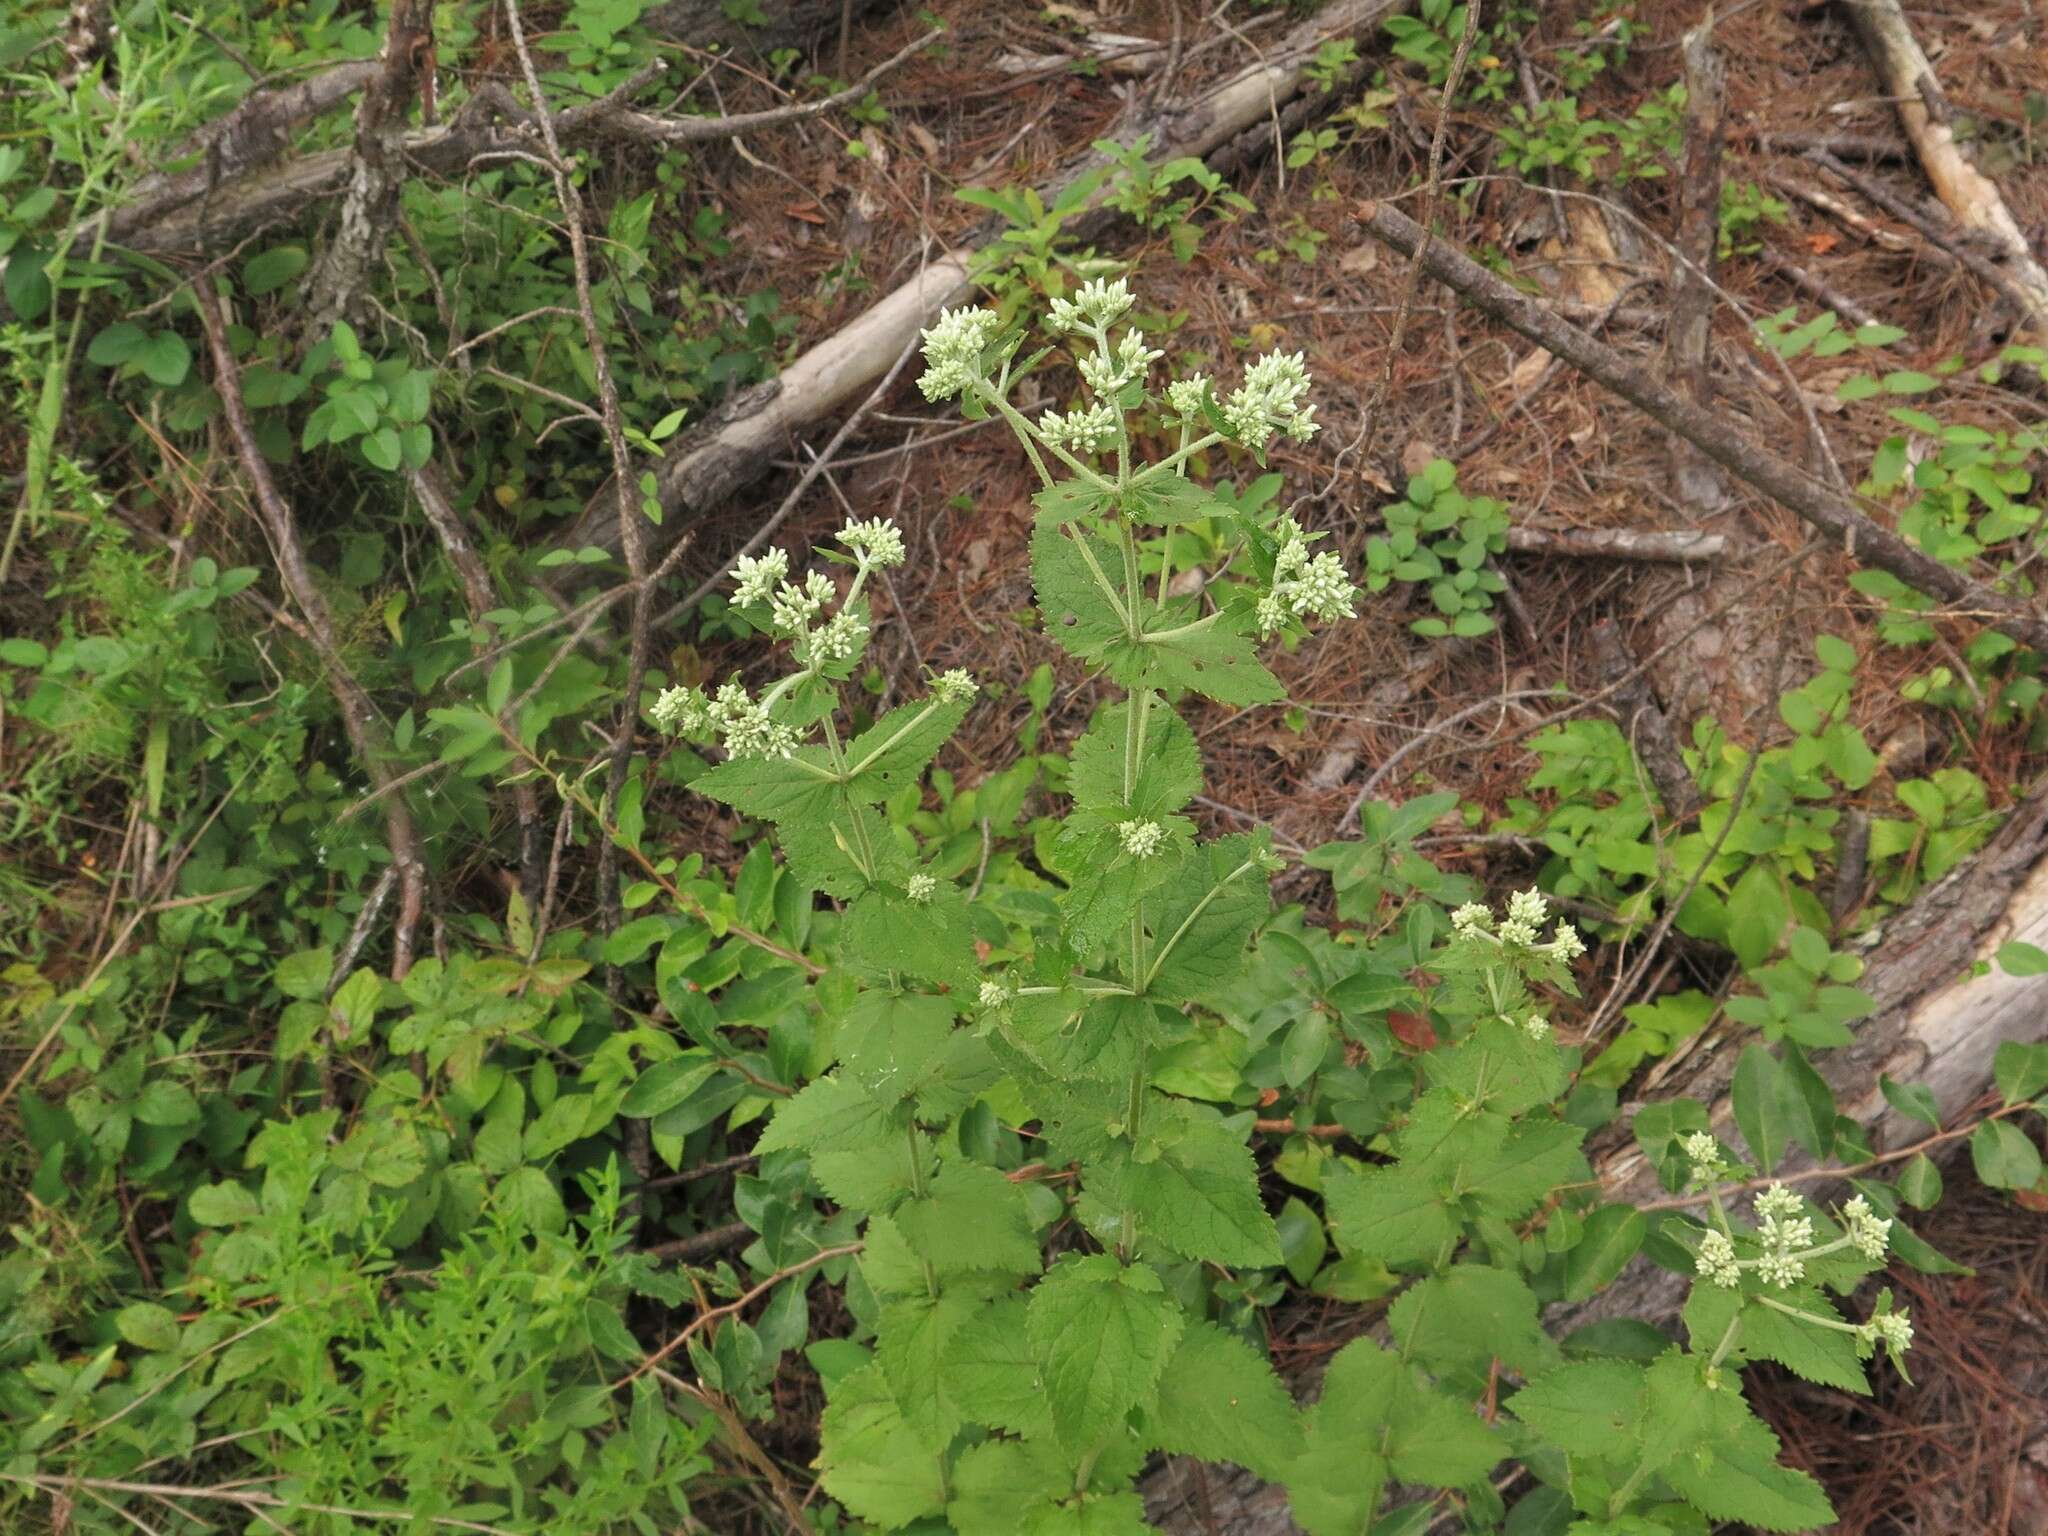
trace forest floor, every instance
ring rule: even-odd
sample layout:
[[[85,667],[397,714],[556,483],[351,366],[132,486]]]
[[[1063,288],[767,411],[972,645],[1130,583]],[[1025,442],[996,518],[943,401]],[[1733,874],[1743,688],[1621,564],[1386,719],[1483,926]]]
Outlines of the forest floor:
[[[1371,617],[1276,665],[1299,712],[1252,722],[1213,704],[1197,724],[1210,776],[1212,830],[1260,821],[1304,849],[1345,828],[1369,765],[1400,761],[1375,792],[1396,798],[1438,788],[1499,814],[1529,776],[1528,738],[1607,685],[1594,634],[1610,625],[1648,669],[1681,743],[1707,714],[1738,743],[1773,739],[1778,693],[1809,676],[1815,634],[1869,631],[1844,598],[1850,563],[1740,485],[1714,510],[1674,495],[1671,438],[1650,420],[1425,283],[1356,226],[1357,206],[1426,179],[1435,110],[1414,81],[1386,102],[1384,128],[1345,124],[1326,152],[1292,171],[1265,158],[1235,180],[1255,213],[1196,216],[1202,235],[1188,259],[1124,226],[1101,250],[1134,268],[1146,307],[1179,317],[1178,351],[1215,360],[1270,347],[1304,351],[1316,376],[1322,434],[1274,448],[1282,502],[1356,556],[1409,476],[1439,457],[1458,465],[1460,490],[1506,502],[1517,527],[1548,530],[1665,529],[1726,535],[1730,556],[1715,566],[1506,553],[1502,623],[1477,641],[1418,639],[1406,622],[1430,612],[1419,587],[1372,599]],[[1716,270],[1714,406],[1756,437],[1818,467],[1829,453],[1854,483],[1893,428],[1880,401],[1844,405],[1833,394],[1851,361],[1805,356],[1768,370],[1742,340],[1756,320],[1829,291],[1846,314],[1906,329],[1896,368],[1985,355],[2013,316],[1954,256],[1824,176],[1803,150],[1828,143],[1916,202],[1927,192],[1862,48],[1836,8],[1774,1],[1731,6],[1713,34],[1728,71],[1723,180],[1775,200],[1778,212]],[[1077,30],[1171,38],[1180,7],[1159,3],[1051,7],[1058,19],[998,2],[948,13],[959,47],[908,67],[891,92],[916,121],[865,133],[869,154],[851,161],[802,128],[721,165],[736,292],[766,285],[801,301],[803,340],[829,335],[867,302],[845,288],[847,251],[877,294],[973,228],[980,215],[947,195],[956,186],[1039,183],[1103,132],[1131,93],[1160,89],[1157,67],[989,82],[999,59],[1072,53]],[[1910,1387],[1889,1380],[1871,1401],[1764,1372],[1759,1406],[1838,1502],[1841,1533],[2048,1532],[2048,1230],[2042,1215],[1974,1186],[1966,1157],[1926,1235],[1976,1274],[1926,1277],[1896,1268],[1927,1347]],[[904,622],[878,627],[906,684],[922,666],[1015,677],[1059,656],[1031,622],[1027,549],[1034,482],[1005,433],[957,428],[904,385],[797,513],[797,537],[820,543],[846,514],[895,516],[929,556],[896,575],[887,595]],[[1677,178],[1555,183],[1559,196],[1497,167],[1497,130],[1520,95],[1511,80],[1504,102],[1449,114],[1440,227],[1467,251],[1509,254],[1572,313],[1654,371],[1664,370]],[[1999,143],[1999,186],[2038,250],[2048,251],[2048,160],[2021,99],[2044,78],[2040,24],[2025,0],[1913,13],[1950,103]],[[2036,746],[2019,734],[1935,730],[1899,696],[1912,660],[1874,649],[1859,675],[1852,714],[1895,778],[1962,761],[2006,798]],[[1625,60],[1582,90],[1581,115],[1624,120],[1680,79],[1680,42],[1697,6],[1649,0]],[[1449,817],[1428,840],[1434,858],[1502,887],[1533,870],[1541,846]],[[1306,1370],[1365,1325],[1357,1309],[1303,1300],[1279,1312],[1275,1359]],[[776,485],[734,501],[699,538],[706,570],[781,496]],[[954,744],[970,763],[1000,768],[1013,754],[1022,701]],[[1188,23],[1177,89],[1221,71],[1236,51]],[[1541,27],[1525,63],[1547,97],[1579,36]],[[1052,732],[1077,732],[1099,701],[1082,685],[1055,694]],[[816,1404],[792,1402],[780,1420],[800,1460]],[[1980,425],[2012,426],[2008,401],[1988,389],[1974,399]],[[880,58],[913,23],[868,27],[864,47]],[[1803,293],[1783,275],[1789,263],[1814,281]]]

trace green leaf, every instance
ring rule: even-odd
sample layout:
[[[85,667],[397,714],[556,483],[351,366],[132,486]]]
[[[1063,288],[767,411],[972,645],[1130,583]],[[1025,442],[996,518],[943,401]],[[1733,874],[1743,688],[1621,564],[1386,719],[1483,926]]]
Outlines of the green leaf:
[[[1537,1298],[1518,1274],[1484,1265],[1461,1263],[1422,1280],[1399,1297],[1388,1313],[1389,1328],[1405,1359],[1411,1359],[1440,1376],[1451,1371],[1474,1372],[1482,1383],[1494,1358],[1526,1377],[1556,1364],[1558,1349],[1539,1323]]]
[[[2048,951],[2028,942],[2015,940],[2001,945],[1995,956],[1997,965],[2009,975],[2022,978],[2048,973]]]
[[[243,286],[251,296],[262,296],[282,288],[305,269],[308,264],[308,256],[303,248],[292,245],[271,248],[253,257],[243,267]]]
[[[199,1105],[191,1090],[182,1083],[166,1078],[155,1078],[145,1084],[133,1104],[131,1112],[135,1120],[141,1124],[162,1127],[196,1126],[200,1119]]]
[[[124,1307],[115,1315],[116,1328],[125,1341],[148,1351],[165,1353],[177,1350],[182,1332],[176,1314],[166,1307],[156,1303],[138,1302]]]
[[[2035,1044],[2007,1039],[1997,1047],[1994,1064],[1994,1080],[2007,1107],[2036,1098],[2048,1085],[2048,1044]]]
[[[1984,1122],[1971,1134],[1970,1145],[1973,1163],[1980,1181],[1991,1187],[2005,1189],[2030,1189],[2041,1179],[2042,1158],[2034,1142],[2016,1126],[2006,1120]]]
[[[1779,1061],[1758,1043],[1746,1046],[1739,1059],[1731,1089],[1734,1117],[1760,1170],[1769,1174],[1782,1161],[1791,1133],[1786,1105],[1790,1092]]]
[[[24,324],[31,324],[40,319],[49,308],[54,292],[47,274],[48,252],[35,243],[23,242],[10,253],[0,277],[0,288],[16,318]]]
[[[120,321],[107,326],[95,334],[87,350],[88,361],[100,366],[117,366],[132,360],[142,352],[149,342],[148,333],[131,321]]]
[[[1884,1074],[1880,1076],[1880,1087],[1884,1097],[1893,1109],[1936,1130],[1940,1130],[1941,1118],[1938,1102],[1931,1091],[1925,1084],[1914,1083],[1900,1084]]]
[[[737,758],[713,768],[693,779],[689,788],[748,814],[779,822],[829,817],[844,804],[844,796],[831,771],[824,749],[806,746],[789,758]]]
[[[332,971],[332,951],[324,947],[299,951],[280,961],[274,975],[275,984],[286,997],[317,1002],[324,999]]]
[[[620,1101],[618,1113],[629,1118],[651,1118],[685,1102],[720,1069],[720,1064],[705,1052],[693,1051],[656,1064],[643,1071]]]
[[[495,1193],[496,1201],[538,1234],[560,1233],[567,1225],[566,1210],[553,1180],[541,1168],[522,1166],[512,1170],[499,1181]]]
[[[943,1352],[942,1368],[953,1402],[969,1421],[1034,1438],[1050,1435],[1050,1420],[1040,1379],[1040,1367],[1027,1335],[1024,1297],[1002,1299],[978,1312],[950,1337]]]
[[[1753,1415],[1733,1385],[1707,1391],[1695,1381],[1690,1390],[1694,1401],[1708,1410],[1704,1432],[1690,1434],[1677,1455],[1661,1467],[1661,1475],[1694,1506],[1717,1521],[1743,1522],[1768,1531],[1803,1531],[1831,1523],[1836,1516],[1819,1484],[1807,1474],[1777,1465],[1779,1442],[1770,1429]]]
[[[937,1515],[945,1508],[943,1464],[905,1420],[880,1365],[871,1365],[841,1379],[820,1420],[819,1480],[829,1493],[859,1517],[890,1531],[926,1516]]]
[[[1156,937],[1154,972],[1146,993],[1158,1000],[1172,1003],[1199,999],[1238,978],[1243,968],[1243,951],[1253,932],[1271,911],[1269,878],[1260,861],[1264,839],[1240,834],[1198,846],[1171,883],[1148,906],[1147,919]]]
[[[1923,1154],[1917,1154],[1900,1173],[1895,1182],[1900,1198],[1916,1209],[1930,1209],[1939,1202],[1943,1189],[1942,1177],[1937,1166]]]
[[[951,1479],[952,1498],[946,1509],[947,1525],[956,1536],[1015,1536],[1027,1530],[1037,1531],[1037,1520],[1058,1514],[1057,1501],[1072,1493],[1073,1473],[1055,1446],[1042,1442],[990,1441],[972,1446],[960,1455]]]
[[[155,334],[135,355],[135,360],[145,375],[159,386],[170,388],[183,383],[189,372],[192,358],[190,347],[178,333],[168,330]]]
[[[1331,1231],[1345,1253],[1375,1258],[1390,1266],[1411,1265],[1430,1259],[1459,1233],[1461,1224],[1426,1173],[1403,1163],[1358,1171],[1341,1164],[1326,1173],[1324,1193]]]
[[[1027,1306],[1029,1338],[1042,1363],[1044,1388],[1057,1437],[1070,1452],[1081,1453],[1106,1441],[1132,1408],[1149,1400],[1185,1324],[1185,1316],[1150,1268],[1122,1266],[1111,1254],[1064,1258],[1036,1287]]]
[[[1728,943],[1745,969],[1760,966],[1774,953],[1790,915],[1781,881],[1771,861],[1759,859],[1751,863],[1729,894]]]
[[[1807,1380],[1868,1396],[1869,1386],[1851,1335],[1815,1324],[1804,1323],[1758,1300],[1742,1307],[1739,1340],[1741,1349],[1748,1357],[1772,1360]],[[1815,1316],[1832,1319],[1836,1314],[1834,1306],[1818,1288],[1802,1286],[1776,1293],[1773,1299]]]
[[[675,926],[675,920],[665,915],[647,915],[625,922],[605,940],[603,959],[607,965],[618,966],[635,963],[657,944],[665,940]]]
[[[1605,1205],[1588,1216],[1582,1238],[1566,1254],[1564,1300],[1575,1303],[1586,1300],[1612,1284],[1641,1247],[1647,1232],[1647,1220],[1638,1208],[1627,1205]]]
[[[1298,1443],[1301,1428],[1293,1400],[1268,1360],[1243,1339],[1208,1322],[1190,1326],[1161,1376],[1151,1428],[1153,1444],[1168,1453],[1239,1464],[1266,1480],[1279,1480]]]
[[[187,1198],[187,1209],[193,1220],[205,1226],[219,1227],[230,1226],[259,1217],[263,1211],[254,1193],[238,1183],[225,1182],[195,1187]]]
[[[971,701],[962,699],[946,702],[934,697],[892,709],[846,747],[846,761],[852,777],[846,791],[855,802],[876,804],[919,780],[935,756],[958,727]]]

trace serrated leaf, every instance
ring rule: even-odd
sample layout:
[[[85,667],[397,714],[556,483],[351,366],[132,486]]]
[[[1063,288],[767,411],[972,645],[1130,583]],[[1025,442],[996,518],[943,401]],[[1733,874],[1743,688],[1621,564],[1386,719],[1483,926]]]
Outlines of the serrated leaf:
[[[1512,1413],[1554,1444],[1572,1455],[1609,1457],[1634,1440],[1643,1409],[1647,1380],[1642,1366],[1620,1360],[1601,1359],[1570,1362],[1529,1382],[1508,1404]]]
[[[1324,1194],[1331,1231],[1345,1253],[1376,1259],[1390,1266],[1412,1265],[1430,1259],[1458,1235],[1461,1225],[1425,1172],[1403,1163],[1355,1171],[1341,1165],[1325,1174]]]
[[[1805,1379],[1867,1396],[1870,1387],[1849,1334],[1815,1324],[1805,1323],[1757,1300],[1742,1308],[1739,1338],[1740,1349],[1749,1357],[1771,1360]],[[1802,1286],[1774,1293],[1774,1300],[1815,1316],[1834,1318],[1834,1305],[1817,1288]]]
[[[1695,1384],[1691,1391],[1706,1410],[1704,1425],[1661,1470],[1661,1475],[1698,1509],[1717,1521],[1738,1521],[1773,1532],[1807,1531],[1834,1521],[1835,1513],[1819,1484],[1807,1474],[1778,1465],[1779,1441],[1769,1428],[1752,1413],[1732,1384],[1710,1392]]]
[[[1028,1333],[1039,1358],[1055,1432],[1063,1446],[1077,1453],[1102,1444],[1132,1408],[1149,1399],[1186,1321],[1183,1313],[1149,1268],[1124,1266],[1107,1254],[1063,1259],[1032,1292],[1027,1311]]]
[[[907,1202],[895,1211],[894,1219],[912,1249],[941,1276],[980,1270],[1034,1276],[1043,1267],[1023,1191],[994,1167],[955,1158],[942,1167],[927,1197]]]
[[[1404,1356],[1440,1375],[1450,1371],[1474,1371],[1482,1380],[1495,1359],[1526,1377],[1556,1364],[1558,1349],[1539,1323],[1537,1298],[1518,1274],[1484,1265],[1460,1263],[1413,1285],[1390,1308],[1387,1323]]]
[[[864,1086],[844,1075],[832,1075],[815,1080],[780,1107],[756,1146],[761,1153],[793,1148],[815,1151],[849,1150],[877,1140],[891,1122],[893,1105],[875,1097]]]
[[[1243,967],[1243,951],[1256,927],[1271,913],[1269,878],[1258,859],[1264,845],[1258,839],[1240,834],[1198,846],[1170,884],[1155,897],[1146,916],[1156,938],[1154,968],[1146,993],[1162,1002],[1198,1000],[1238,977]]]
[[[887,1531],[942,1511],[945,1505],[943,1465],[905,1420],[880,1365],[871,1365],[841,1379],[820,1420],[819,1480],[830,1494],[858,1516]]]
[[[1016,1536],[1032,1518],[1052,1510],[1057,1501],[1072,1492],[1073,1473],[1054,1445],[991,1439],[961,1453],[951,1478],[952,1498],[946,1510],[948,1524],[957,1536]]]
[[[933,1454],[943,1452],[963,1419],[952,1398],[949,1378],[941,1368],[949,1341],[986,1303],[981,1297],[965,1292],[916,1293],[883,1303],[876,1354],[905,1423]]]
[[[1201,757],[1192,731],[1167,704],[1155,698],[1146,713],[1144,742],[1130,795],[1125,793],[1129,713],[1127,701],[1102,708],[1070,753],[1068,788],[1079,810],[1111,809],[1133,818],[1154,819],[1180,811],[1202,787]]]
[[[1268,1360],[1243,1339],[1211,1323],[1201,1322],[1189,1327],[1162,1375],[1158,1389],[1158,1405],[1152,1417],[1152,1440],[1160,1450],[1210,1461],[1233,1462],[1269,1480],[1280,1480],[1299,1443],[1300,1420],[1292,1399]]]
[[[845,789],[857,804],[879,803],[920,778],[934,757],[960,724],[971,701],[959,698],[950,702],[933,697],[891,710],[846,747],[846,760],[851,777]]]
[[[1019,1296],[996,1301],[970,1318],[949,1338],[941,1364],[955,1402],[969,1421],[1031,1437],[1050,1433],[1050,1422],[1038,1360],[1032,1349],[1026,1327],[1026,1300]]]
[[[1157,1155],[1148,1161],[1131,1163],[1120,1172],[1123,1196],[1138,1213],[1144,1234],[1173,1252],[1194,1260],[1241,1266],[1278,1265],[1282,1259],[1277,1230],[1260,1197],[1256,1165],[1243,1139],[1206,1111],[1170,1100],[1155,1099],[1147,1117],[1157,1142]]]
[[[691,781],[690,789],[749,814],[778,822],[829,817],[843,806],[846,800],[822,748],[804,747],[789,758],[736,758],[706,771]]]

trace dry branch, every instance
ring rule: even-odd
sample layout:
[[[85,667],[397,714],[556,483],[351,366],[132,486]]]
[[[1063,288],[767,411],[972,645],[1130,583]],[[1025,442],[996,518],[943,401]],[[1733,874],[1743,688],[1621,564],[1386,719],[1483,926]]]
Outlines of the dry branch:
[[[970,272],[978,244],[965,245],[932,262],[845,328],[805,351],[775,380],[730,402],[722,412],[676,439],[656,472],[665,515],[659,537],[674,537],[697,514],[717,504],[786,455],[790,439],[834,416],[884,373],[941,307],[965,302],[973,290]],[[1260,61],[1187,101],[1133,114],[1113,137],[1126,146],[1151,133],[1154,160],[1210,155],[1247,130],[1256,130],[1304,86],[1307,68],[1324,41],[1365,32],[1406,6],[1406,0],[1339,0],[1265,50]],[[607,492],[601,490],[560,544],[617,548],[603,511]],[[1103,157],[1090,152],[1038,190],[1049,206],[1062,188],[1103,166]],[[1099,217],[1077,232],[1083,239],[1104,223]]]
[[[388,849],[399,880],[400,908],[395,921],[393,977],[401,980],[411,965],[415,933],[424,907],[426,872],[411,814],[388,760],[390,738],[372,700],[341,657],[330,607],[305,555],[293,510],[277,487],[259,445],[243,392],[222,306],[209,280],[191,285],[214,365],[215,383],[237,457],[252,487],[256,508],[272,548],[283,584],[304,617],[302,630],[325,666],[350,743],[382,802]]]
[[[1684,37],[1682,52],[1686,98],[1686,122],[1676,243],[1685,260],[1676,267],[1671,284],[1669,344],[1672,374],[1702,412],[1712,404],[1711,341],[1722,182],[1721,158],[1725,113],[1725,68],[1712,40],[1712,10],[1706,20]],[[1700,515],[1726,506],[1729,491],[1718,469],[1682,436],[1674,435],[1670,444],[1672,490],[1677,503]]]
[[[2048,277],[1994,182],[1980,172],[1963,153],[1946,118],[1938,82],[1897,0],[1852,0],[1848,7],[1922,166],[1942,202],[1964,228],[1988,236],[2003,260],[2004,286],[2026,310],[2027,326],[2038,339],[2048,339]]]
[[[1700,449],[1706,456],[1819,530],[1862,564],[1886,571],[1910,586],[1964,612],[1983,618],[1990,626],[2037,651],[2048,650],[2048,623],[2031,609],[1938,562],[1870,519],[1854,501],[1710,414],[1703,413],[1619,353],[1477,265],[1441,238],[1428,238],[1417,224],[1386,204],[1366,203],[1360,207],[1360,222],[1370,232],[1404,255],[1423,248],[1425,271],[1491,317],[1567,361]]]
[[[1705,563],[1717,560],[1725,553],[1727,542],[1725,535],[1688,531],[1637,530],[1624,528],[1556,529],[1520,525],[1509,528],[1506,547],[1516,553],[1590,559],[1599,558],[1682,564]]]

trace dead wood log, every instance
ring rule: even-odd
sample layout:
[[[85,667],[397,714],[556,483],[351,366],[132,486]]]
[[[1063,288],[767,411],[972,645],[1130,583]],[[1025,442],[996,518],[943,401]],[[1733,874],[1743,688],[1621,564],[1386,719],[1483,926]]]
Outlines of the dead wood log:
[[[1989,1081],[1996,1047],[2004,1040],[2037,1041],[2048,1036],[2048,978],[1970,973],[2010,939],[2048,945],[2048,789],[2039,789],[2022,803],[1988,846],[1888,922],[1861,985],[1879,1004],[1879,1011],[1859,1025],[1853,1044],[1820,1056],[1815,1065],[1833,1089],[1840,1112],[1863,1123],[1879,1153],[1923,1141],[1925,1129],[1899,1115],[1882,1095],[1881,1078],[1924,1083],[1934,1094],[1946,1127],[1963,1120]],[[1149,1519],[1177,1536],[1297,1536],[1282,1490],[1236,1468],[1198,1466],[1176,1458],[1149,1474],[1143,1484]],[[1581,1306],[1552,1308],[1545,1325],[1555,1334],[1611,1317],[1673,1318],[1688,1282],[1639,1258],[1610,1289]],[[1740,1146],[1726,1095],[1739,1051],[1724,1037],[1705,1046],[1668,1077],[1659,1098],[1690,1097],[1708,1105],[1718,1134]],[[1644,1203],[1662,1197],[1661,1186],[1622,1124],[1587,1149],[1607,1198]],[[1293,1383],[1299,1394],[1314,1395],[1315,1371]],[[1825,1199],[1829,1186],[1808,1182],[1805,1192]]]
[[[1360,221],[1367,230],[1405,256],[1422,247],[1425,271],[1488,315],[1570,363],[1703,451],[1709,458],[1813,526],[1862,564],[1886,571],[1908,585],[1983,620],[1993,628],[2034,649],[2048,649],[2048,622],[2031,608],[1941,564],[1867,516],[1851,498],[1759,444],[1714,415],[1701,412],[1627,358],[1474,263],[1444,239],[1426,237],[1421,227],[1388,205],[1368,202],[1360,206]]]
[[[1507,532],[1507,548],[1516,553],[1578,558],[1602,558],[1678,564],[1706,563],[1720,559],[1728,543],[1725,535],[1692,531],[1639,530],[1624,528],[1560,529],[1516,524]]]
[[[108,240],[129,249],[152,254],[201,254],[224,247],[271,221],[287,218],[346,189],[357,157],[354,148],[345,147],[277,161],[274,151],[252,158],[245,173],[227,178],[202,166],[176,175],[106,216]],[[631,99],[667,69],[663,60],[650,62],[601,99],[555,114],[554,126],[561,144],[574,145],[609,137],[665,145],[707,143],[798,121],[862,99],[878,80],[927,46],[939,34],[927,32],[846,88],[820,100],[726,116],[675,116],[634,110]],[[540,143],[534,115],[496,81],[484,83],[451,120],[393,136],[389,152],[411,174],[453,178],[494,157],[531,155]],[[321,111],[346,95],[328,98],[347,81],[337,76],[319,99]],[[272,125],[289,125],[285,118],[273,114]],[[94,227],[89,221],[81,238],[89,239]]]
[[[2048,277],[1994,182],[1966,157],[1956,140],[1938,81],[1897,0],[1852,0],[1847,6],[1925,173],[1941,200],[1962,227],[1988,236],[2001,258],[2006,290],[2025,308],[2026,325],[2036,339],[2048,340]]]
[[[981,242],[975,240],[935,260],[845,328],[803,352],[780,376],[675,440],[655,472],[664,515],[657,539],[674,539],[698,516],[785,457],[790,439],[834,416],[888,369],[941,307],[965,302],[973,291],[972,264]],[[1113,137],[1125,146],[1150,133],[1154,160],[1210,156],[1246,130],[1256,130],[1301,90],[1318,49],[1329,39],[1364,34],[1406,6],[1408,0],[1337,0],[1264,51],[1257,62],[1184,102],[1168,103],[1131,115]],[[608,516],[609,492],[601,488],[559,543],[570,548],[592,545],[616,550],[616,521]],[[1038,190],[1049,206],[1062,189],[1105,165],[1103,157],[1090,151]],[[1109,224],[1097,201],[1096,212],[1076,226],[1082,239]]]

